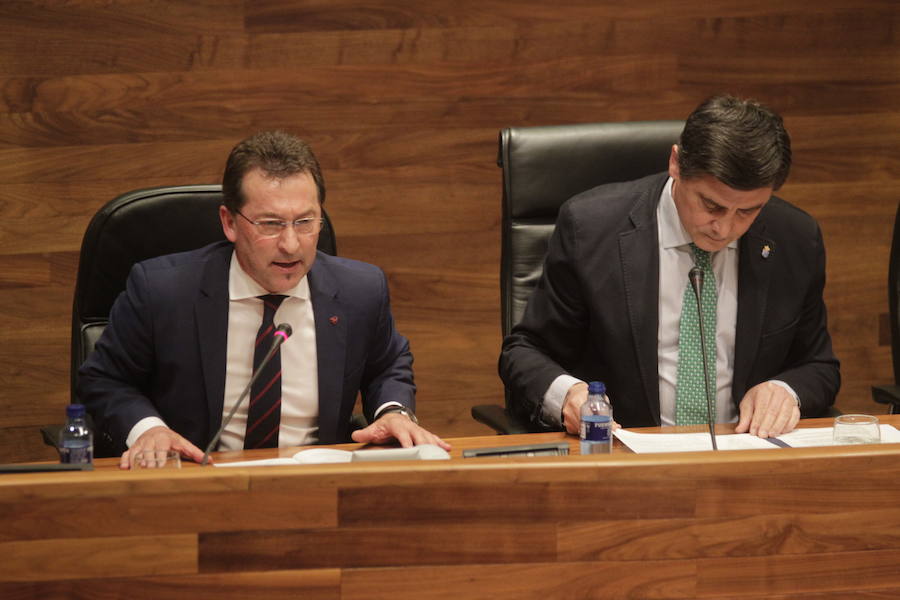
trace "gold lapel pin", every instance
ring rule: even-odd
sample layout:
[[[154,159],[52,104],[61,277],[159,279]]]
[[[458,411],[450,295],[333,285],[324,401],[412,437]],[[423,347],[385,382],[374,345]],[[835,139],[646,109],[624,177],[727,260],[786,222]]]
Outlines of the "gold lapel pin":
[[[771,252],[771,249],[769,245],[764,245],[761,252],[761,256],[765,259],[768,258]]]

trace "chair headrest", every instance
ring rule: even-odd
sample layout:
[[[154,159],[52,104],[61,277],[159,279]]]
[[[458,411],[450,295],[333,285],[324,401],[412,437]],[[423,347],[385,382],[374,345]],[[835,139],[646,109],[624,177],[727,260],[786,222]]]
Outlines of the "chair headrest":
[[[603,123],[511,128],[501,131],[499,164],[504,167],[504,211],[509,219],[548,219],[553,222],[561,205],[572,196],[601,184],[634,180],[666,169],[671,146],[677,142],[684,125],[684,121],[648,121],[644,122]]]

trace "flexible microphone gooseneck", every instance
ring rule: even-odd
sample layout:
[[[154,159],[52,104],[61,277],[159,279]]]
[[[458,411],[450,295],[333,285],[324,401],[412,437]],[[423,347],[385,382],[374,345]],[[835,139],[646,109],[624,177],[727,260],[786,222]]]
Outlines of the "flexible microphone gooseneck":
[[[223,421],[221,427],[210,442],[206,449],[200,465],[207,465],[210,452],[216,447],[225,429],[242,403],[245,398],[249,393],[253,385],[260,374],[279,348],[292,334],[292,329],[290,325],[286,323],[279,324],[273,333],[274,340],[270,349],[263,359],[233,407]]]
[[[714,430],[712,399],[709,383],[709,368],[707,358],[701,302],[702,289],[704,278],[704,272],[700,267],[694,266],[689,272],[689,278],[695,297],[698,314],[698,319],[704,375],[704,385],[706,393],[708,424],[712,446],[713,450],[717,450],[717,445]]]

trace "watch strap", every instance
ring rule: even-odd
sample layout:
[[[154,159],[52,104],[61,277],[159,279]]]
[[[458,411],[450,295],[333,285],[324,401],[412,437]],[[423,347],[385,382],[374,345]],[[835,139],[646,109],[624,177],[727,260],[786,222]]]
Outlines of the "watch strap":
[[[411,410],[406,407],[398,405],[393,405],[387,407],[380,412],[379,418],[387,414],[396,412],[404,415],[408,418],[414,423],[419,424],[415,414]]]

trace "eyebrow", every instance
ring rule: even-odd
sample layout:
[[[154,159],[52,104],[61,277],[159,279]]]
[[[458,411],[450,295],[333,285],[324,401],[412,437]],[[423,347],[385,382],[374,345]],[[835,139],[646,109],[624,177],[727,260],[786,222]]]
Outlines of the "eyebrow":
[[[721,209],[726,209],[728,208],[714,200],[708,197],[701,193],[699,193],[700,198],[706,203],[713,205],[714,208]],[[755,206],[736,209],[744,212],[750,212],[761,209],[764,204],[765,203],[761,203]]]
[[[722,205],[714,200],[708,197],[701,193],[698,193],[701,199],[706,205],[711,205],[715,208],[722,209],[727,208]]]
[[[293,221],[302,219],[306,219],[317,218],[314,211],[308,211],[298,216],[291,218],[285,218],[280,215],[273,213],[265,213],[255,218],[258,220],[268,220],[289,221]]]

